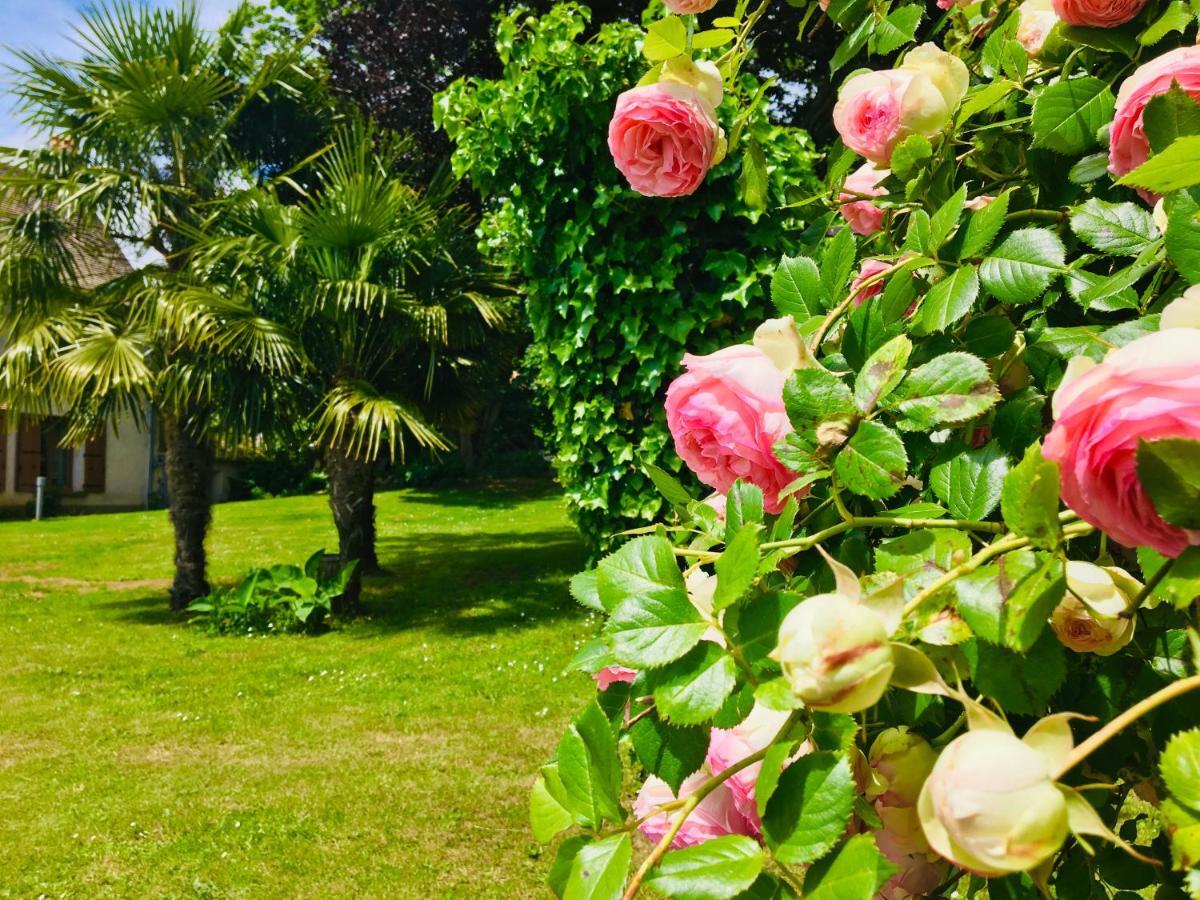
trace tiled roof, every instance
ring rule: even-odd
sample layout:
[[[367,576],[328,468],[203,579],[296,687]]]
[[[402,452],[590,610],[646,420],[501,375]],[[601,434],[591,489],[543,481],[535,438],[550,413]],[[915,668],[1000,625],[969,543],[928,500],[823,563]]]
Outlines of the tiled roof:
[[[87,288],[95,287],[132,271],[132,267],[116,241],[105,235],[99,221],[80,229],[68,237],[66,242],[75,257],[76,271],[82,287]],[[32,206],[9,195],[0,194],[0,216],[10,217],[22,214]]]

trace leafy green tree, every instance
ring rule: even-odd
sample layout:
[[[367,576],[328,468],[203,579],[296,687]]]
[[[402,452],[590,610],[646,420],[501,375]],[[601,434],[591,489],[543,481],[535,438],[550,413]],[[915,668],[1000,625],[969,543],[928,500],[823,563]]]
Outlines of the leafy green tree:
[[[194,3],[160,11],[119,0],[85,13],[75,38],[83,54],[73,61],[31,51],[19,52],[12,85],[26,122],[51,138],[51,148],[13,153],[6,162],[0,189],[16,212],[0,230],[0,324],[6,348],[0,359],[2,399],[19,414],[44,415],[52,409],[68,415],[70,441],[128,415],[145,427],[151,406],[161,412],[170,514],[175,533],[175,573],[170,602],[177,611],[206,592],[204,539],[210,520],[211,463],[217,437],[236,439],[264,428],[264,415],[284,411],[271,396],[277,378],[300,360],[291,336],[208,270],[196,266],[193,235],[249,183],[287,165],[284,159],[246,158],[233,140],[254,106],[301,72],[302,59],[295,48],[264,54],[245,50],[254,16],[242,7],[216,36],[201,30]],[[95,228],[143,253],[156,254],[162,261],[135,271],[81,271],[80,240]]]

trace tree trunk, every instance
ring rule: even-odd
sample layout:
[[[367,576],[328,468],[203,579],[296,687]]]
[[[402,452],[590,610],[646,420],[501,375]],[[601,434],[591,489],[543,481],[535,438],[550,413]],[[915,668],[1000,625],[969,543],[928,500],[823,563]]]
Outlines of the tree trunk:
[[[170,520],[174,529],[175,547],[175,573],[171,593],[171,609],[181,612],[194,600],[209,593],[209,586],[205,578],[206,570],[205,538],[211,519],[210,487],[212,478],[213,450],[209,441],[195,436],[185,422],[175,416],[164,416],[163,424],[166,447],[166,469]]]
[[[349,455],[343,448],[331,447],[326,453],[330,505],[338,534],[340,563],[344,565],[357,560],[357,566],[340,603],[342,614],[353,616],[361,614],[361,580],[364,573],[379,570],[375,543],[374,464]]]

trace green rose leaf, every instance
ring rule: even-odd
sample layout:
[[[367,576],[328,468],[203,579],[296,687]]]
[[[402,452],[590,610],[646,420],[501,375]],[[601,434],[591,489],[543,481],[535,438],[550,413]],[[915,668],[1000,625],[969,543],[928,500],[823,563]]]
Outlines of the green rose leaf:
[[[919,333],[926,334],[942,331],[957,322],[971,310],[979,293],[979,274],[975,266],[969,265],[957,268],[931,288],[921,305],[919,316]]]
[[[843,833],[853,809],[855,790],[850,764],[846,758],[832,752],[824,751],[803,756],[784,769],[762,815],[763,830],[768,844],[778,859],[785,864],[806,864],[821,858],[835,845]]]
[[[902,429],[927,431],[940,426],[962,424],[984,413],[998,402],[1000,395],[983,360],[966,353],[950,352],[936,358],[910,373],[901,385],[893,405],[896,412],[903,417],[899,424]]]
[[[728,835],[710,840],[698,845],[667,853],[646,879],[647,886],[676,900],[725,900],[736,897],[752,885],[762,870],[764,861],[761,847],[752,838],[742,835]]]
[[[627,600],[634,599],[669,602],[681,596],[686,602],[686,591],[671,542],[654,534],[633,539],[608,556],[601,559],[596,571],[596,585],[597,595],[605,610],[612,611]]]
[[[598,573],[595,569],[573,575],[569,582],[569,591],[572,597],[584,607],[601,612],[605,611],[605,607],[601,601],[598,588]]]
[[[674,724],[695,725],[709,721],[719,712],[737,684],[737,667],[731,655],[712,641],[704,641],[682,657],[653,674],[655,704],[660,714]]]
[[[825,243],[819,271],[822,285],[822,296],[832,300],[844,297],[850,275],[853,270],[856,256],[856,244],[853,232],[848,227],[838,230],[836,235]]]
[[[979,357],[987,358],[1001,355],[1011,347],[1016,334],[1016,328],[1005,315],[989,315],[972,319],[963,330],[962,339],[967,351]]]
[[[764,499],[762,491],[758,486],[738,479],[728,493],[726,505],[726,541],[730,540],[747,524],[755,525],[763,523],[764,513]]]
[[[739,183],[745,204],[751,209],[760,210],[765,207],[769,188],[766,157],[761,145],[755,136],[750,136],[746,143],[746,151],[742,158],[742,167]]]
[[[859,834],[850,838],[833,854],[817,862],[806,872],[804,882],[804,897],[808,900],[874,900],[883,885],[899,870],[877,849],[874,837],[869,834]]]
[[[1001,619],[1003,643],[1019,652],[1025,652],[1034,644],[1045,628],[1048,618],[1065,594],[1066,584],[1063,560],[1052,554],[1039,554],[1037,567],[1020,581],[1007,598]]]
[[[904,139],[894,150],[891,159],[891,170],[895,176],[903,181],[907,180],[918,172],[932,158],[932,146],[929,140],[920,134],[913,134]]]
[[[780,316],[792,315],[798,323],[816,316],[823,315],[825,306],[825,291],[816,263],[808,257],[789,257],[785,256],[776,269],[771,282],[771,297]]]
[[[994,440],[981,449],[961,453],[949,460],[934,467],[931,472],[931,485],[936,496],[944,502],[955,518],[978,520],[986,518],[999,504],[1004,480],[1009,468],[1008,459]]]
[[[648,27],[643,47],[643,54],[648,61],[657,62],[668,60],[687,52],[687,28],[680,17],[671,15],[655,21]]]
[[[1167,575],[1155,585],[1151,593],[1152,597],[1166,602],[1178,609],[1187,608],[1200,594],[1200,547],[1189,547],[1175,560]],[[1151,580],[1167,560],[1150,548],[1139,548],[1137,552],[1138,561],[1146,581]]]
[[[547,843],[557,835],[574,824],[574,819],[570,812],[553,797],[547,787],[545,776],[539,777],[533,788],[530,801],[530,825],[535,838],[539,843]]]
[[[1137,469],[1139,481],[1149,497],[1157,513],[1170,524],[1189,529],[1200,529],[1200,442],[1183,439],[1164,439],[1152,441],[1140,440],[1137,451]]]
[[[1179,271],[1182,276],[1193,283],[1200,283],[1200,205],[1186,193],[1180,193],[1174,197],[1168,216],[1168,225],[1165,243],[1167,256]]]
[[[557,752],[557,773],[563,787],[563,796],[558,798],[563,806],[569,810],[580,824],[596,829],[603,821],[620,822],[625,817],[620,805],[621,767],[613,728],[597,702],[593,700],[570,724],[560,740]]]
[[[889,497],[896,493],[903,482],[907,468],[907,454],[902,440],[893,430],[877,422],[865,421],[860,423],[854,434],[836,457],[834,465],[836,474],[844,486],[852,492],[877,500]]]
[[[1196,164],[1200,156],[1200,135],[1180,137],[1162,151],[1118,180],[1118,184],[1141,188],[1163,194],[1200,184],[1200,165]]]
[[[785,383],[783,395],[785,408],[793,428],[801,434],[811,433],[820,424],[827,421],[847,421],[853,419],[858,413],[853,394],[848,386],[826,369],[806,368],[795,371]]]
[[[645,592],[630,597],[615,608],[603,631],[611,643],[614,656],[621,664],[637,668],[653,668],[667,664],[682,656],[698,643],[708,624],[690,601],[677,568],[678,585],[669,583],[666,568],[656,572],[663,580],[643,579],[646,585]],[[655,540],[667,543],[663,538],[654,537],[642,540]]]
[[[642,468],[666,500],[674,505],[686,507],[694,499],[675,477],[661,468],[650,463],[643,463]]]
[[[717,586],[714,594],[713,603],[714,610],[721,610],[733,604],[751,587],[756,577],[759,562],[758,535],[758,526],[751,524],[740,529],[729,542],[716,562]]]
[[[706,757],[710,736],[709,728],[693,726],[680,726],[667,723],[655,716],[651,715],[639,719],[629,729],[633,747],[638,759],[648,772],[662,779],[677,794],[684,780],[700,769]]]
[[[1153,151],[1159,153],[1181,136],[1200,134],[1200,104],[1174,83],[1170,90],[1152,97],[1146,105],[1143,115],[1143,125]]]
[[[632,848],[629,833],[623,832],[581,847],[575,855],[565,887],[563,900],[619,900],[624,889],[632,857]]]
[[[1009,714],[1026,715],[1040,715],[1045,712],[1049,700],[1062,685],[1066,677],[1065,651],[1053,633],[1046,629],[1029,651],[1021,654],[1009,649],[978,641],[970,641],[961,646],[970,666],[971,678],[976,688],[986,696],[996,700]]]
[[[876,55],[888,55],[913,40],[924,11],[923,6],[919,4],[909,4],[897,8],[877,22],[872,38],[872,52]]]
[[[957,598],[956,609],[975,635],[993,644],[1003,644],[1008,610],[1008,601],[1016,586],[1038,567],[1037,557],[1026,549],[1003,555],[996,564],[984,566],[972,573],[956,580],[953,585]]]
[[[907,363],[912,350],[912,342],[905,336],[901,335],[893,339],[878,350],[868,359],[856,377],[854,389],[854,398],[859,410],[864,413],[870,413],[877,403],[889,394],[900,382],[904,375]]]
[[[1144,46],[1153,46],[1163,39],[1166,35],[1172,32],[1184,32],[1195,21],[1195,13],[1184,0],[1173,0],[1155,21],[1148,26],[1138,37],[1138,42]]]
[[[983,209],[973,212],[968,220],[962,245],[959,254],[959,259],[973,259],[983,256],[992,246],[1005,220],[1008,210],[1011,192],[1005,191]]]
[[[930,217],[930,235],[929,242],[930,252],[934,253],[942,247],[955,231],[964,208],[967,194],[966,186],[964,185]]]
[[[981,263],[980,277],[985,288],[996,298],[1007,303],[1024,303],[1035,299],[1043,293],[1062,269],[1065,259],[1065,248],[1055,233],[1045,228],[1028,228],[1013,232]]]
[[[1099,252],[1119,255],[1138,256],[1159,238],[1158,231],[1148,210],[1132,203],[1110,203],[1094,198],[1073,210],[1070,219],[1072,229],[1079,238]]]
[[[1049,550],[1057,546],[1061,535],[1061,526],[1059,518],[1060,484],[1058,465],[1043,456],[1039,443],[1028,447],[1021,462],[1007,474],[1003,484],[1001,509],[1005,522],[1013,533],[1030,539],[1034,546]]]
[[[1200,813],[1169,798],[1161,804],[1161,813],[1167,831],[1170,835],[1172,863],[1175,869],[1185,871],[1194,869],[1200,865]]]
[[[1174,799],[1181,804],[1200,814],[1200,729],[1193,729],[1175,735],[1169,740],[1163,753],[1160,765],[1163,780]]]
[[[1115,98],[1106,82],[1098,78],[1088,76],[1052,84],[1040,93],[1034,103],[1032,118],[1033,148],[1042,147],[1066,155],[1082,154],[1096,145],[1096,134],[1099,128],[1111,120],[1115,107]]]

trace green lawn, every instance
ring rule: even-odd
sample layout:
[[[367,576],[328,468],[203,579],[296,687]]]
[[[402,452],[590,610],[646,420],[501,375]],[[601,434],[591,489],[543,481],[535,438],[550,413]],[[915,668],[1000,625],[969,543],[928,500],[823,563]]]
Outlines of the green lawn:
[[[567,597],[565,579],[583,564],[583,552],[557,495],[543,486],[505,484],[477,490],[403,491],[378,497],[380,558],[389,574],[368,582],[369,620],[317,637],[209,637],[167,613],[171,544],[165,512],[154,512],[0,523],[0,896],[109,897],[539,897],[547,859],[538,857],[526,824],[526,788],[590,686],[582,675],[563,676],[564,665],[593,626]],[[230,582],[250,565],[302,560],[316,548],[336,546],[324,497],[303,497],[218,506],[209,545],[212,578]]]

